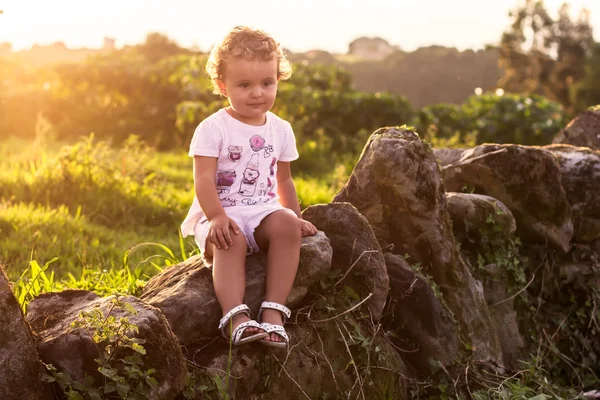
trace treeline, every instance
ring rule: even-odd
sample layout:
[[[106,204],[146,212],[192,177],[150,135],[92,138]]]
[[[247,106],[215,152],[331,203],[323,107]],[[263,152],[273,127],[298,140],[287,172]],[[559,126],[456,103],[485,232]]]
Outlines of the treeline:
[[[412,105],[416,107],[441,103],[460,103],[473,94],[475,89],[494,90],[502,74],[499,65],[499,52],[496,47],[478,51],[468,50],[462,52],[454,48],[439,46],[431,46],[418,49],[412,52],[395,51],[381,60],[354,59],[334,56],[325,52],[313,52],[293,54],[291,58],[299,62],[321,63],[343,67],[351,74],[354,87],[358,90],[369,92],[378,92],[387,91],[405,96]]]
[[[528,0],[516,15],[514,23],[503,37],[501,51],[490,49],[478,52],[461,52],[436,46],[407,54],[396,49],[379,62],[339,61],[323,52],[313,52],[311,62],[293,54],[295,71],[291,81],[282,82],[274,111],[291,122],[295,130],[303,157],[295,166],[298,171],[316,176],[323,176],[342,165],[347,170],[353,166],[369,134],[382,125],[414,125],[420,134],[436,146],[467,146],[485,142],[535,144],[547,144],[577,110],[600,102],[596,76],[600,75],[600,51],[590,43],[585,17],[574,22],[567,19],[564,9],[556,21],[546,17],[544,29],[538,27],[539,43],[549,43],[546,51],[539,45],[526,51],[522,35],[528,24],[543,15],[543,2]],[[42,135],[72,142],[94,131],[97,138],[120,144],[133,134],[159,150],[185,149],[198,122],[227,103],[224,99],[212,94],[208,78],[203,71],[206,55],[183,48],[162,34],[149,34],[144,43],[99,54],[80,62],[35,66],[25,64],[8,53],[0,58],[0,138],[12,135],[33,138]],[[499,71],[492,61],[497,56],[504,67],[501,71],[501,82],[514,89],[504,94],[487,91]],[[415,89],[411,96],[424,96],[431,91],[445,100],[423,106],[425,100],[411,101],[408,83]],[[569,82],[569,96],[565,98],[564,83]],[[472,94],[474,86],[483,88],[481,94]],[[551,51],[557,51],[556,59],[551,57]]]
[[[92,58],[84,62],[24,70],[18,65],[0,61],[8,79],[3,79],[0,94],[0,136],[15,135],[33,138],[40,134],[70,141],[93,132],[99,139],[110,139],[117,145],[133,134],[160,150],[185,149],[196,125],[204,118],[226,104],[226,100],[212,94],[208,79],[203,72],[206,55],[180,53],[168,40],[157,46],[157,38],[152,36],[143,44]],[[549,143],[553,135],[563,126],[564,114],[562,107],[540,96],[500,95],[489,93],[473,95],[462,105],[439,105],[414,108],[405,97],[387,92],[368,93],[353,88],[350,72],[334,65],[296,63],[292,80],[282,83],[274,112],[292,122],[303,157],[296,167],[298,171],[319,176],[326,174],[341,164],[351,169],[370,132],[382,126],[407,124],[415,126],[426,139],[438,145],[461,145],[490,141],[536,144]]]

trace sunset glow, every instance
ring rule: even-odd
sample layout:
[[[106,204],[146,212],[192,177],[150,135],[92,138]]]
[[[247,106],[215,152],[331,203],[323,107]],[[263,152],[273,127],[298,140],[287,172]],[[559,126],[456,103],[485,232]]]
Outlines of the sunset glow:
[[[61,41],[72,47],[101,47],[105,36],[115,38],[118,46],[141,42],[148,32],[162,32],[185,46],[195,45],[206,50],[231,26],[240,24],[253,25],[273,33],[290,49],[299,51],[322,49],[333,52],[345,52],[350,41],[359,36],[379,36],[406,50],[433,44],[469,48],[482,48],[485,44],[497,42],[508,23],[508,11],[517,4],[517,0],[500,0],[493,2],[483,2],[476,0],[462,0],[451,2],[439,0],[425,0],[417,2],[402,2],[390,0],[374,0],[366,4],[349,7],[346,1],[334,0],[325,2],[314,0],[294,3],[294,7],[282,6],[279,1],[265,0],[262,7],[242,0],[230,0],[225,11],[220,3],[176,0],[167,3],[156,0],[140,0],[92,2],[61,0],[50,2],[39,0],[10,0],[0,2],[0,10],[5,10],[0,19],[0,42],[11,42],[14,49],[26,49],[36,43],[45,44]],[[595,0],[574,0],[569,2],[576,14],[583,6],[591,10],[592,26],[600,26],[600,4]],[[559,0],[545,0],[547,8],[555,13],[563,2]]]

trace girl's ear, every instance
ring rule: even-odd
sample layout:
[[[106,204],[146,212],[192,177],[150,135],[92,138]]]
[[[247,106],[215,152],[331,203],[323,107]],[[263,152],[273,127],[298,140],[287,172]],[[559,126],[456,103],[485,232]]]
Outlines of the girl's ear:
[[[218,86],[220,91],[223,95],[227,97],[227,93],[225,85],[223,81],[219,79],[216,80],[217,86]]]

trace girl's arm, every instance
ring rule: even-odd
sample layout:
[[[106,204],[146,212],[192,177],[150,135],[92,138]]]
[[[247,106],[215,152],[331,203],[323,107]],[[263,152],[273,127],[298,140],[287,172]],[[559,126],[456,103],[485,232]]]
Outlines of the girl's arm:
[[[290,162],[277,162],[277,179],[278,189],[277,191],[280,198],[280,204],[291,210],[300,218],[302,218],[295,187],[291,174]]]
[[[207,239],[214,243],[219,250],[222,246],[226,249],[234,244],[229,230],[233,229],[234,233],[238,235],[239,229],[236,223],[227,216],[221,204],[217,193],[215,181],[217,162],[217,157],[194,156],[194,183],[195,193],[201,208],[210,223],[210,226]]]
[[[277,178],[279,201],[281,205],[293,211],[301,221],[302,236],[311,236],[317,233],[316,227],[308,221],[302,219],[302,215],[298,201],[295,186],[291,175],[290,162],[277,162]]]

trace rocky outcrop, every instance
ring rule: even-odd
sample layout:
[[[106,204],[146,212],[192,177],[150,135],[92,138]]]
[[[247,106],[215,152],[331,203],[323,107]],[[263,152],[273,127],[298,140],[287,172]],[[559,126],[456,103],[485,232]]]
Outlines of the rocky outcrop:
[[[452,224],[455,237],[462,239],[461,242],[468,241],[475,242],[479,240],[489,232],[492,232],[505,238],[509,237],[515,233],[516,229],[516,222],[510,210],[501,202],[491,197],[483,195],[464,193],[450,192],[446,194],[449,214],[452,220]]]
[[[501,351],[483,295],[483,288],[471,275],[457,250],[447,209],[445,192],[437,160],[428,144],[421,140],[415,132],[405,128],[381,128],[370,137],[348,182],[333,200],[337,202],[350,202],[367,218],[382,248],[393,246],[392,253],[409,256],[408,263],[420,265],[433,279],[440,288],[446,302],[460,324],[461,331],[474,350],[476,359],[492,360],[501,364]]]
[[[398,255],[387,253],[385,259],[389,274],[391,288],[389,309],[384,319],[385,327],[394,330],[397,345],[405,351],[404,356],[421,374],[426,375],[430,372],[432,360],[438,361],[448,369],[452,369],[453,363],[460,359],[459,330],[458,323],[439,297],[441,293],[436,293],[427,278],[411,268],[404,258]]]
[[[558,144],[570,144],[576,146],[586,147],[597,150],[600,150],[600,109],[596,108],[587,110],[580,114],[567,125],[564,129],[559,132],[553,140],[553,143]]]
[[[201,258],[197,256],[171,267],[151,279],[145,287],[141,298],[148,303],[160,309],[164,314],[181,343],[185,345],[218,335],[218,325],[222,313],[214,292],[211,270],[203,265]],[[328,239],[322,232],[314,236],[302,239],[298,272],[287,305],[292,308],[298,305],[306,295],[310,286],[314,285],[327,274],[331,266],[332,250]],[[246,289],[244,301],[254,313],[257,313],[265,293],[265,281],[267,260],[265,251],[248,256],[246,264]]]
[[[260,344],[233,348],[230,356],[227,344],[215,345],[200,351],[196,358],[202,371],[213,379],[217,375],[220,381],[226,382],[229,374],[229,385],[226,392],[232,398],[266,400],[275,398],[282,399],[362,398],[369,399],[387,398],[392,399],[406,399],[409,374],[400,354],[375,326],[368,327],[350,315],[320,323],[311,322],[303,316],[285,326],[292,340],[289,352],[266,351]],[[225,399],[225,393],[221,392],[216,397]],[[201,355],[209,353],[206,358]]]
[[[390,286],[385,262],[378,242],[366,218],[358,212],[356,208],[349,203],[332,203],[325,205],[319,205],[308,207],[303,213],[303,218],[310,221],[329,238],[333,250],[332,269],[339,271],[339,277],[343,284],[352,287],[362,299],[371,294],[372,295],[367,304],[374,319],[379,320],[382,315],[387,299]]]
[[[515,217],[519,236],[550,244],[564,252],[568,252],[573,234],[573,225],[571,217],[571,210],[561,183],[561,174],[558,163],[552,153],[541,148],[516,145],[482,145],[464,151],[458,162],[446,165],[442,167],[445,190],[449,192],[471,192],[490,196],[500,201],[507,206]]]
[[[0,399],[29,399],[33,400],[54,398],[52,393],[42,380],[43,366],[40,360],[28,325],[25,320],[17,300],[13,294],[7,277],[0,265],[0,391]]]
[[[575,234],[575,240],[579,242],[591,242],[600,238],[600,189],[600,151],[596,151],[583,147],[576,147],[568,145],[551,145],[544,148],[556,155],[560,169],[562,186],[564,190],[572,211]]]
[[[101,385],[109,371],[105,369],[105,374],[101,374],[96,360],[106,354],[105,343],[94,340],[94,335],[101,335],[104,329],[109,329],[109,324],[118,324],[120,333],[127,331],[126,325],[121,323],[121,318],[126,318],[138,328],[128,332],[127,336],[138,339],[145,350],[142,358],[144,370],[153,369],[157,371],[150,376],[156,379],[157,385],[152,387],[147,396],[154,399],[172,399],[183,390],[186,380],[186,370],[184,358],[178,342],[171,330],[168,323],[159,310],[132,296],[120,297],[119,301],[125,305],[122,307],[114,303],[115,297],[99,297],[94,293],[82,290],[68,290],[63,292],[43,294],[35,298],[28,306],[27,319],[36,333],[37,347],[43,361],[54,366],[59,372],[68,373],[74,381],[83,383],[87,376],[92,376],[96,385]],[[118,348],[118,343],[112,343],[113,347],[110,351],[115,353],[115,357],[124,360],[136,354],[131,348]],[[72,327],[72,323],[81,319],[80,313],[93,313],[100,310],[102,317],[98,319],[91,317],[83,327]],[[115,373],[126,374],[122,371],[116,373],[116,369],[124,367],[126,363],[114,363]],[[93,322],[100,322],[97,326]],[[114,335],[120,334],[115,331]]]

